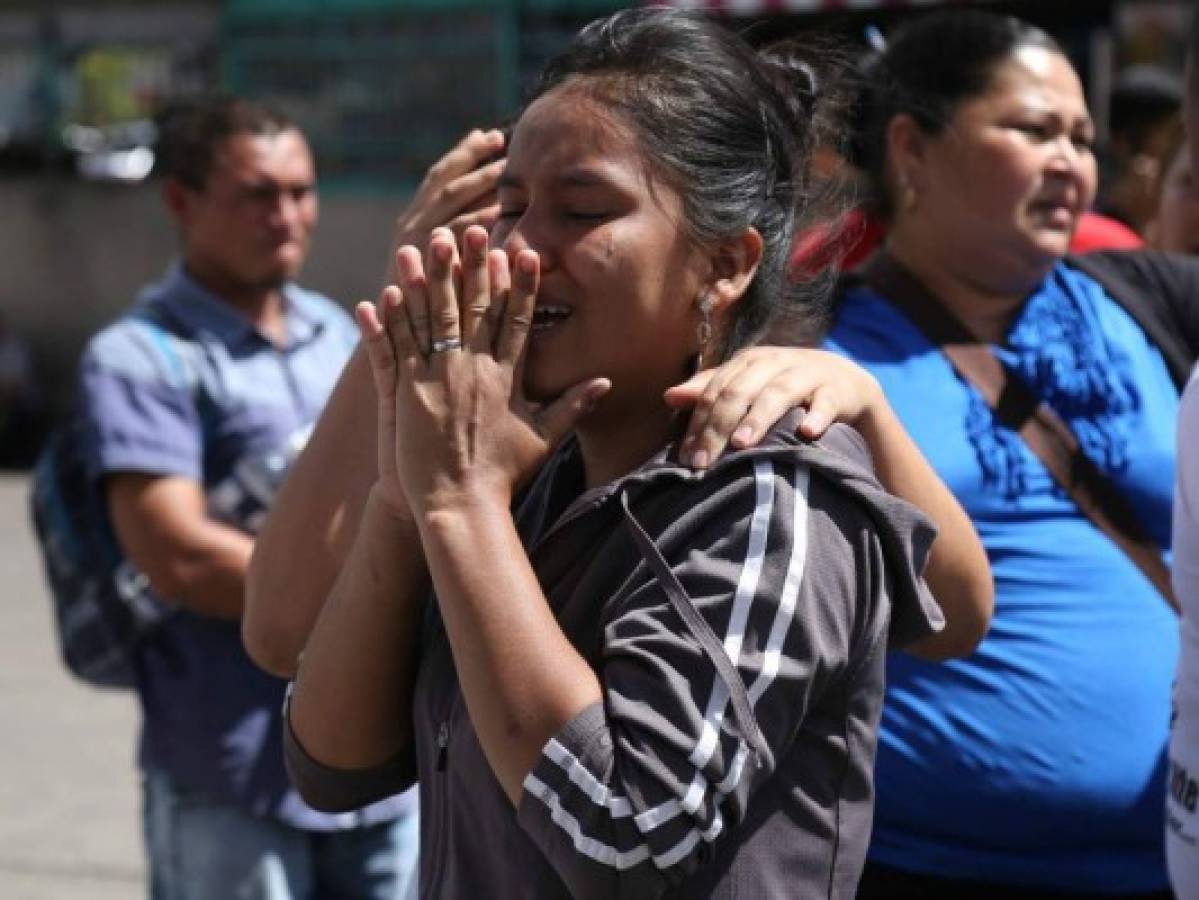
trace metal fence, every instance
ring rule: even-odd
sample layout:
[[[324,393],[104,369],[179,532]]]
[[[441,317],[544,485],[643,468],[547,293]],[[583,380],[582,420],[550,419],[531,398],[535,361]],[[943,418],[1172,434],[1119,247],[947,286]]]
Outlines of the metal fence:
[[[516,109],[526,82],[584,21],[625,5],[617,0],[228,0],[223,2],[176,2],[29,6],[0,13],[0,165],[51,164],[73,160],[92,141],[120,139],[128,123],[148,119],[169,98],[215,87],[273,101],[302,126],[314,145],[327,189],[356,185],[410,187],[431,160],[467,128],[498,123]]]
[[[395,181],[413,177],[439,149],[466,127],[494,123],[513,100],[512,69],[502,18],[486,12],[464,10],[452,15],[433,13],[415,16],[389,11],[373,14],[234,20],[226,22],[220,41],[224,82],[236,92],[270,99],[299,123],[314,145],[326,183]]]
[[[471,127],[496,125],[515,110],[529,76],[590,16],[620,7],[617,1],[565,4],[502,2],[399,3],[370,0],[365,3],[299,3],[284,16],[268,4],[246,4],[227,12],[219,41],[225,83],[238,92],[272,99],[299,122],[315,145],[325,184],[342,185],[411,182],[450,143]]]

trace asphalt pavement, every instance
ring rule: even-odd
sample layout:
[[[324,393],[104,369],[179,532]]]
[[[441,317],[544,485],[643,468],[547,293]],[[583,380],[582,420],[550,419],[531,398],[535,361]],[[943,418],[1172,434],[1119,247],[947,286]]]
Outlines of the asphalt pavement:
[[[8,900],[134,900],[145,896],[139,809],[140,792],[134,754],[137,719],[136,699],[127,692],[100,691],[73,680],[59,661],[51,624],[52,612],[28,519],[28,478],[0,474],[0,899]]]

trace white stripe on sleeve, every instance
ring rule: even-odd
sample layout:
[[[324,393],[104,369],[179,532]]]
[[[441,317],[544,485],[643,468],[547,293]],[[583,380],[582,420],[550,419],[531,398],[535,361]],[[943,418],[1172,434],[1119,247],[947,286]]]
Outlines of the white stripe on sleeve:
[[[687,856],[701,840],[711,843],[724,828],[718,801],[733,791],[743,775],[749,751],[743,740],[739,745],[725,778],[714,788],[717,795],[713,820],[703,832],[694,826],[664,854],[654,855],[644,841],[622,852],[582,833],[578,820],[562,807],[559,794],[530,772],[523,788],[549,808],[551,820],[569,835],[576,850],[595,861],[623,870],[651,857],[661,869],[673,865]],[[751,704],[756,704],[776,678],[788,630],[792,623],[806,562],[810,475],[807,467],[796,468],[791,554],[764,655],[763,667],[748,692]],[[760,459],[754,463],[755,499],[747,548],[737,587],[724,646],[735,668],[739,663],[746,625],[758,587],[766,553],[769,526],[774,504],[773,465]],[[693,814],[701,805],[709,784],[699,768],[707,763],[715,749],[729,694],[723,681],[716,676],[708,702],[701,735],[688,758],[697,768],[683,798],[671,798],[632,817],[637,828],[644,834],[672,820],[683,811]],[[633,812],[629,799],[617,795],[595,777],[565,746],[552,737],[543,751],[595,805],[604,808],[613,819],[624,818]]]

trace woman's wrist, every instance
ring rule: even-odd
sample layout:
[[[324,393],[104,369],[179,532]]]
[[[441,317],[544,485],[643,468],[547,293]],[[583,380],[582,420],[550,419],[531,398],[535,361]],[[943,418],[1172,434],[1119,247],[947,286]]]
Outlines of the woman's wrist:
[[[364,520],[374,518],[381,517],[398,525],[405,525],[412,526],[415,522],[415,518],[407,500],[404,496],[396,497],[394,491],[387,490],[377,479],[370,489],[364,511]]]
[[[849,424],[863,436],[872,447],[880,440],[885,440],[888,433],[901,426],[878,381],[872,374],[863,371],[863,375],[869,382],[863,393],[866,398],[857,414]]]
[[[489,516],[498,512],[508,515],[510,511],[511,499],[506,493],[490,486],[475,483],[468,485],[458,485],[436,489],[420,499],[416,505],[417,509],[414,518],[421,527],[441,521],[459,520],[479,515]]]

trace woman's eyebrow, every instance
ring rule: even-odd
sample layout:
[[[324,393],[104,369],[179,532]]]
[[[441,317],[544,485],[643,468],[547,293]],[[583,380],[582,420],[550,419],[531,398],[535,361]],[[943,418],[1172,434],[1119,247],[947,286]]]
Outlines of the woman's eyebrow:
[[[555,182],[560,186],[575,187],[581,186],[586,187],[607,185],[611,183],[609,179],[605,178],[599,174],[587,169],[576,169],[565,172],[555,178]]]
[[[588,169],[575,169],[553,176],[552,185],[559,188],[567,187],[595,187],[612,185],[612,180],[598,173]],[[524,181],[517,175],[505,171],[497,178],[497,188],[518,189],[524,189]]]

